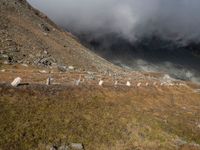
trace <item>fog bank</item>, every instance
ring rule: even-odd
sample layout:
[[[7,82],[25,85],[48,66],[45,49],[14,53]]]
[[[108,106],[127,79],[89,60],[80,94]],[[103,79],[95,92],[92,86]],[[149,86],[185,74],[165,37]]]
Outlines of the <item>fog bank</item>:
[[[133,41],[145,36],[158,35],[164,38],[175,40],[180,42],[196,41],[200,41],[200,27],[199,29],[200,21],[200,1],[198,0],[129,0],[55,0],[28,0],[33,6],[39,9],[49,16],[53,20],[58,24],[63,27],[73,32],[90,33],[94,36],[99,36],[110,33],[114,33],[127,39]]]

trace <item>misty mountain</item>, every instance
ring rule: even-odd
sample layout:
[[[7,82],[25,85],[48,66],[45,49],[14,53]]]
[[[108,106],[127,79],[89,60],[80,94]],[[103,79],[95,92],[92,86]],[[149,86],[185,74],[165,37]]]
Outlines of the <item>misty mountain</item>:
[[[114,34],[104,35],[106,36],[95,37],[90,34],[81,34],[76,36],[81,38],[82,43],[84,43],[93,50],[100,55],[115,64],[123,67],[127,67],[130,69],[140,71],[158,72],[167,73],[171,74],[173,77],[184,80],[200,81],[200,58],[199,54],[200,50],[200,45],[197,43],[190,43],[186,45],[181,44],[176,41],[163,39],[162,37],[156,36],[152,36],[140,39],[133,43],[123,38],[118,35]]]
[[[83,45],[87,46],[94,51],[111,62],[130,69],[142,71],[152,71],[168,73],[177,78],[187,80],[200,81],[200,43],[200,30],[199,26],[200,22],[200,16],[198,15],[200,12],[200,0],[181,0],[177,1],[171,0],[166,1],[162,0],[153,0],[149,1],[143,0],[126,0],[122,1],[112,0],[85,0],[83,5],[81,0],[76,1],[66,0],[61,0],[55,1],[51,0],[47,2],[38,0],[29,0],[30,4],[39,9],[49,16],[56,24],[78,36],[81,40]]]

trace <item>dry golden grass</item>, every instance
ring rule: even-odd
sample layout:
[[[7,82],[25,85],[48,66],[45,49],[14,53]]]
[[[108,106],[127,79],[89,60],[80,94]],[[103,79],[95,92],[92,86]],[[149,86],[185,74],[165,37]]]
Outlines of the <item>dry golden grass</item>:
[[[13,88],[6,84],[0,84],[0,136],[0,148],[5,149],[43,149],[49,145],[55,144],[59,145],[63,143],[78,142],[83,143],[86,149],[92,150],[96,149],[109,150],[139,149],[144,150],[157,150],[191,149],[195,146],[189,145],[190,141],[200,144],[200,129],[197,127],[200,122],[200,93],[194,93],[189,87],[142,87],[138,88],[121,86],[115,87],[107,85],[100,87],[88,84],[78,86],[66,85],[55,85],[49,86],[34,84]],[[23,78],[30,80],[30,76],[34,77],[33,80],[41,82],[46,78],[46,74],[41,74],[38,78],[35,74],[39,70],[29,67],[26,71],[26,75],[22,70],[21,66],[16,66],[15,74],[10,72],[0,73],[0,81],[4,80],[8,83],[15,75],[24,75]],[[176,142],[177,139],[187,140],[188,144],[179,146]],[[10,66],[5,67],[8,71]],[[34,73],[27,73],[32,70]]]

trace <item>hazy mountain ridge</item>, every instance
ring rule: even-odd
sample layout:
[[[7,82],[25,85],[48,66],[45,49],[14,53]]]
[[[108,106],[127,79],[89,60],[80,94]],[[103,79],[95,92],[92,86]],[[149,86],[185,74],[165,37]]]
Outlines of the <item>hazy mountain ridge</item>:
[[[192,42],[188,43],[182,43],[180,39],[180,41],[176,41],[168,39],[164,39],[158,36],[151,36],[143,38],[133,42],[126,39],[116,34],[106,34],[102,36],[96,36],[92,33],[88,34],[87,33],[83,34],[78,34],[77,32],[77,36],[81,39],[83,44],[85,44],[101,56],[113,63],[120,66],[124,66],[128,67],[133,70],[140,71],[161,72],[170,74],[174,77],[184,80],[191,80],[195,82],[200,82],[200,69],[199,71],[200,59],[199,55],[200,49],[200,44]]]

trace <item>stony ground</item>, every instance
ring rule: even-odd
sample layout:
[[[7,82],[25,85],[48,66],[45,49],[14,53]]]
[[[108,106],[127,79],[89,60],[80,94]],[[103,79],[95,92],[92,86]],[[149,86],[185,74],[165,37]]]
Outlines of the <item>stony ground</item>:
[[[119,68],[115,66],[93,53],[81,44],[77,38],[70,33],[65,31],[61,29],[57,26],[46,16],[40,12],[31,7],[25,0],[1,0],[0,3],[0,60],[4,60],[4,64],[11,63],[17,63],[33,65],[45,67],[56,66],[73,66],[75,67],[93,71],[119,70]]]
[[[118,76],[119,85],[115,86],[113,80],[114,76],[87,72],[73,71],[61,72],[55,69],[53,70],[28,66],[16,65],[6,65],[1,66],[0,79],[0,112],[0,149],[48,149],[54,145],[58,146],[69,143],[82,143],[86,150],[112,149],[121,150],[127,149],[150,150],[162,149],[165,150],[198,150],[200,142],[200,99],[199,86],[193,84],[178,82],[172,86],[166,84],[161,86],[162,81],[159,74],[147,74],[139,73],[123,74]],[[10,87],[10,82],[17,76],[23,77],[21,81],[30,85],[22,85],[16,88]],[[46,86],[46,79],[50,74],[54,80],[54,85]],[[78,86],[75,85],[75,81],[80,77],[80,73],[82,79],[86,79]],[[132,81],[131,87],[126,86],[126,79]],[[104,80],[103,86],[98,86],[99,78]],[[141,82],[142,86],[137,86],[137,82]],[[144,84],[149,81],[148,87]],[[152,84],[156,81],[156,85]]]

